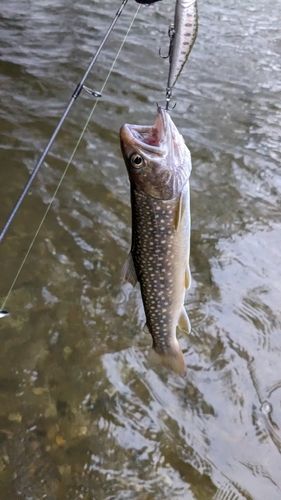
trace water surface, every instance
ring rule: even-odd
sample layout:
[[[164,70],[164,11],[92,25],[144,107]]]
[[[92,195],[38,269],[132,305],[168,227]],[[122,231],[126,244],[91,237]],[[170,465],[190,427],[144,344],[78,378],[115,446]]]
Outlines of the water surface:
[[[163,370],[152,370],[146,361],[151,338],[142,332],[144,317],[139,291],[121,283],[120,272],[130,245],[130,206],[128,176],[119,149],[119,127],[124,123],[152,124],[156,114],[156,102],[164,102],[168,65],[158,55],[158,47],[168,48],[167,29],[173,17],[174,2],[164,0],[149,8],[141,8],[125,45],[35,243],[5,306],[12,314],[0,322],[0,483],[2,499],[113,500],[281,500],[281,433],[281,300],[281,225],[280,124],[281,106],[280,61],[281,39],[280,30],[281,4],[273,0],[209,1],[199,2],[199,34],[187,65],[173,93],[177,106],[171,114],[192,153],[191,202],[192,226],[191,253],[192,287],[186,297],[186,306],[192,325],[192,334],[179,336],[189,372],[184,379]],[[1,5],[0,79],[1,83],[0,124],[0,223],[2,227],[31,172],[119,6],[118,0],[89,1],[11,0]],[[79,97],[0,248],[1,269],[0,298],[4,300],[93,107],[94,100],[84,93]],[[86,83],[99,92],[138,5],[130,0]]]

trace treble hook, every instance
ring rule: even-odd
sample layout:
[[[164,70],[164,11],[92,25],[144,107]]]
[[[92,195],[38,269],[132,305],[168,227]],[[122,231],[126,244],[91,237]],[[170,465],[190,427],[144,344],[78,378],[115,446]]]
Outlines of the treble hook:
[[[161,58],[166,59],[170,57],[171,53],[173,40],[175,32],[174,28],[174,24],[172,24],[169,26],[168,35],[170,39],[169,49],[168,54],[167,56],[162,55],[161,52],[161,46],[159,49],[159,54]]]
[[[172,97],[172,88],[168,87],[167,86],[166,93],[166,108],[165,106],[166,111],[168,111],[173,110],[176,106],[177,103],[176,102],[172,108],[169,108],[169,104]]]
[[[166,56],[162,55],[161,52],[161,47],[159,50],[159,55],[164,59],[170,58],[172,50],[173,42],[175,33],[174,24],[171,24],[169,27],[168,34],[170,41],[168,55]],[[166,90],[166,104],[165,109],[168,113],[171,109],[174,109],[176,105],[176,104],[171,108],[169,108],[169,104],[172,97],[172,89],[171,87],[167,87]]]
[[[165,108],[161,106],[160,106],[158,102],[156,104],[157,108],[165,109],[168,112],[174,109],[175,108],[177,103],[174,104],[172,108],[169,108],[169,104],[172,97],[172,89],[168,87],[167,86],[166,93],[166,104]]]

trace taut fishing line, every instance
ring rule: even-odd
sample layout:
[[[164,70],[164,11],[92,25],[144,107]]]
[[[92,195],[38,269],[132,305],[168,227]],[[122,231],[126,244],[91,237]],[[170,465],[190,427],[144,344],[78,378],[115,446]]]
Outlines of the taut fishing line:
[[[95,55],[92,59],[86,71],[83,76],[81,82],[77,86],[66,109],[65,110],[52,136],[35,166],[29,179],[21,194],[8,219],[3,229],[0,234],[0,243],[1,243],[6,233],[18,210],[30,187],[53,143],[72,106],[80,94],[83,89],[95,97],[101,97],[101,93],[93,91],[84,85],[84,83],[98,57],[104,45],[115,25],[128,1],[129,0],[122,0],[122,3],[106,33],[100,44],[98,49]]]
[[[61,177],[57,187],[45,212],[23,260],[15,277],[3,303],[0,312],[0,318],[10,314],[4,310],[5,305],[12,291],[22,269],[28,257],[36,239],[44,222],[61,185],[67,173],[69,167],[85,132],[98,103],[98,100],[96,100],[91,111],[83,129],[79,137],[76,145],[74,149],[63,173]],[[101,89],[100,93],[101,95],[106,85],[116,63],[124,45],[135,20],[141,7],[140,4],[136,11],[125,35],[109,71]]]

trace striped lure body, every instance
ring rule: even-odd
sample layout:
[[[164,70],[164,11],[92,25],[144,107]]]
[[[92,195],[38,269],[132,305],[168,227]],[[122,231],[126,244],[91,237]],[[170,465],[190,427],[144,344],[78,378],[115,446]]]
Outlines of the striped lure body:
[[[167,88],[171,89],[173,88],[186,62],[196,39],[198,27],[198,19],[197,0],[176,0],[176,6],[173,33],[171,36],[171,42],[169,58],[170,65]]]
[[[132,243],[131,250],[122,271],[122,278],[134,285],[139,281],[146,318],[145,330],[151,334],[153,341],[151,359],[172,369],[182,375],[186,372],[184,358],[176,337],[176,328],[190,332],[190,325],[184,306],[185,291],[190,287],[189,257],[190,235],[189,181],[191,169],[190,153],[177,129],[166,111],[158,107],[158,115],[154,127],[140,127],[132,125],[123,125],[120,132],[121,148],[128,172],[131,186],[132,228]]]

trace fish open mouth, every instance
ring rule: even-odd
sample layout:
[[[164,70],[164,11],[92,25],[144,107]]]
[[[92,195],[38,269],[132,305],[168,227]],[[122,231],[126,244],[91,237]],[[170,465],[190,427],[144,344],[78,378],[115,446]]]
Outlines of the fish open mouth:
[[[145,126],[131,125],[127,124],[123,126],[124,131],[130,141],[137,149],[139,148],[144,149],[149,152],[157,153],[163,155],[163,148],[161,147],[167,138],[168,124],[169,116],[166,111],[162,108],[158,107],[156,120],[153,126]]]

